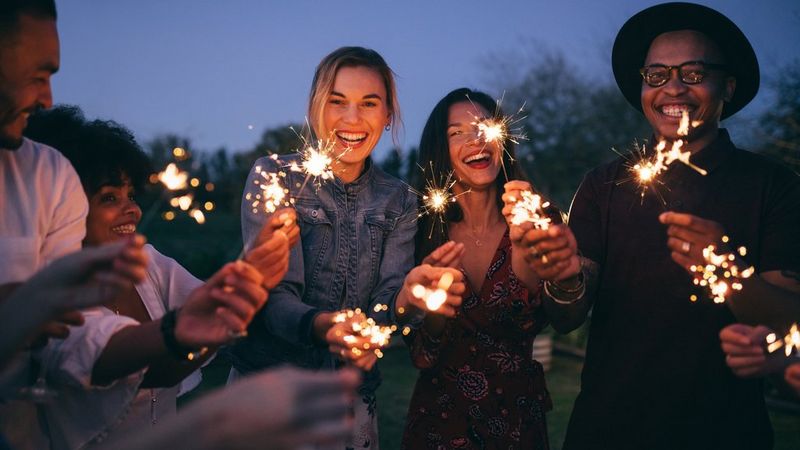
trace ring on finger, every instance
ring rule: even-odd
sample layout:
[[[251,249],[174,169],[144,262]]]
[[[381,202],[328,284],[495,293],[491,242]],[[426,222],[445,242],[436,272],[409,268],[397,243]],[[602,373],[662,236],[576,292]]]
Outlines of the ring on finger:
[[[690,252],[691,248],[691,243],[687,241],[683,241],[681,245],[681,251],[688,254]]]

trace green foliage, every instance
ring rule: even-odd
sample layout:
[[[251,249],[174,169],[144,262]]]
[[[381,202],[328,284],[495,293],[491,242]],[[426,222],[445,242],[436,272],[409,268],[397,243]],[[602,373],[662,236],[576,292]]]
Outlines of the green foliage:
[[[509,114],[524,105],[525,118],[520,123],[527,137],[517,148],[517,157],[536,188],[556,203],[562,210],[566,210],[583,176],[588,170],[618,156],[611,148],[627,149],[634,140],[649,136],[651,132],[643,116],[629,105],[612,81],[606,81],[581,73],[581,69],[565,59],[562,53],[557,51],[543,51],[528,59],[520,59],[513,72],[497,74],[497,85],[505,88],[503,99],[504,113]],[[494,67],[511,67],[509,62],[501,64],[496,58],[516,59],[515,54],[495,55]]]
[[[760,121],[763,144],[761,151],[780,160],[796,172],[800,174],[800,60],[796,60],[778,72],[776,79],[770,85],[774,95],[774,102],[762,116]]]

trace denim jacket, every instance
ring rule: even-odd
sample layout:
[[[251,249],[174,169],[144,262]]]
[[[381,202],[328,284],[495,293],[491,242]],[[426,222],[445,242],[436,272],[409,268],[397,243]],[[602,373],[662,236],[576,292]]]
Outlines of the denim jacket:
[[[407,274],[413,266],[414,236],[416,231],[417,199],[404,183],[386,174],[368,158],[364,172],[353,183],[345,184],[338,177],[318,184],[309,179],[298,198],[298,192],[304,183],[304,174],[286,170],[285,184],[294,199],[300,233],[300,242],[292,248],[288,271],[281,283],[269,293],[267,304],[251,324],[248,338],[236,344],[230,353],[235,368],[244,373],[284,363],[290,363],[312,369],[336,367],[337,363],[326,347],[315,344],[312,338],[313,318],[318,312],[360,308],[379,323],[394,323],[395,300]],[[242,206],[242,225],[244,242],[251,243],[268,217],[263,211],[253,213],[251,202],[244,200]],[[270,173],[300,158],[294,153],[275,160],[265,157],[258,160],[255,164]],[[377,387],[380,377],[375,373],[365,378],[365,386]],[[244,192],[257,189],[254,185],[256,174],[252,170]],[[388,305],[388,311],[374,312],[375,304]]]

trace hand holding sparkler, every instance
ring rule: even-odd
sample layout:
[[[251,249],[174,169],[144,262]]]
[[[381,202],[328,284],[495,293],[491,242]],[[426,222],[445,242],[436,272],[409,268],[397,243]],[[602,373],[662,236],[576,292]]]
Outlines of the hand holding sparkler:
[[[462,273],[458,270],[446,267],[434,267],[428,264],[423,264],[412,269],[406,277],[403,288],[397,299],[397,306],[398,314],[402,315],[410,305],[421,310],[433,312],[448,317],[454,317],[462,301],[462,295],[465,290]]]
[[[781,348],[792,348],[792,344],[786,345],[786,341],[791,342],[791,332],[785,339],[779,339],[772,330],[764,326],[751,326],[738,323],[724,327],[720,332],[721,347],[726,356],[726,363],[737,376],[745,378],[762,376],[771,373],[782,371],[788,362],[784,351],[776,351]],[[798,344],[800,344],[800,334],[798,334]]]
[[[691,215],[672,212],[666,212],[659,216],[660,223],[668,225],[667,233],[668,237],[667,244],[671,251],[672,259],[692,274],[696,285],[708,288],[715,303],[723,303],[733,291],[742,289],[742,280],[754,275],[755,269],[743,263],[738,256],[745,256],[747,250],[740,246],[735,254],[726,250],[730,239],[724,233],[723,227],[718,223]],[[690,300],[697,301],[696,295],[691,295]]]
[[[433,251],[423,259],[422,264],[428,264],[434,267],[450,267],[455,269],[459,269],[461,265],[461,259],[465,250],[464,244],[453,241],[448,241]]]
[[[505,191],[502,197],[504,203],[503,214],[510,226],[520,226],[527,223],[533,224],[533,228],[542,229],[548,229],[552,220],[544,210],[550,206],[549,202],[545,201],[538,194],[534,194],[529,183],[523,181],[515,180],[505,184]]]
[[[694,276],[694,285],[708,288],[715,303],[723,303],[734,290],[738,291],[742,290],[742,280],[753,275],[756,269],[743,263],[739,257],[745,255],[747,250],[743,247],[739,247],[738,254],[727,251],[728,239],[721,224],[689,214],[684,214],[668,211],[657,217],[660,222],[667,225],[667,245],[671,251],[672,260],[679,264]],[[690,299],[695,302],[698,296],[692,295]]]
[[[191,348],[221,345],[230,342],[232,333],[243,333],[256,313],[267,302],[267,291],[262,287],[263,279],[260,273],[249,264],[242,261],[236,261],[227,264],[217,272],[202,286],[193,291],[177,315],[175,330],[175,337],[179,344]]]
[[[338,355],[363,370],[369,371],[378,359],[383,356],[381,349],[388,345],[392,333],[396,330],[396,326],[380,326],[372,318],[368,318],[359,308],[355,310],[346,310],[334,313],[331,318],[332,325],[328,330],[325,337],[331,352]]]
[[[719,223],[688,214],[669,211],[659,215],[659,220],[662,224],[667,225],[667,245],[672,252],[671,256],[674,261],[692,273],[691,266],[696,265],[706,265],[706,260],[703,254],[703,250],[712,244],[719,250],[725,231]]]
[[[767,360],[767,355],[764,344],[766,336],[771,333],[770,329],[764,326],[754,327],[738,323],[724,327],[719,333],[722,350],[726,355],[726,363],[736,375],[743,378],[761,376],[769,372],[766,366]]]
[[[244,255],[243,259],[254,266],[263,277],[263,286],[269,290],[273,289],[282,279],[288,270],[290,249],[299,240],[299,228],[296,223],[296,212],[290,208],[277,210],[270,218],[256,237],[253,247]]]
[[[524,181],[514,180],[505,184],[505,191],[502,197],[504,204],[502,212],[509,226],[509,235],[514,252],[521,252],[528,266],[540,280],[560,281],[576,276],[580,271],[580,260],[577,253],[577,243],[571,230],[564,224],[553,224],[550,217],[544,210],[549,204],[533,193],[530,184]],[[515,269],[518,275],[523,275],[522,271]]]

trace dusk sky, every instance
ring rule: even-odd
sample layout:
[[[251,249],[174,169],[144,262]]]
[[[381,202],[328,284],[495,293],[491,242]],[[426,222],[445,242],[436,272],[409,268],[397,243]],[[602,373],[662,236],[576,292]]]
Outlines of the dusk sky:
[[[55,102],[80,105],[90,118],[113,119],[127,125],[143,143],[159,133],[173,132],[191,138],[197,150],[213,150],[223,145],[232,151],[251,148],[264,129],[304,120],[308,91],[315,67],[322,57],[341,45],[362,45],[379,51],[397,74],[400,103],[406,127],[400,145],[404,149],[417,144],[426,117],[439,98],[456,87],[469,86],[500,94],[504,88],[493,81],[485,60],[494,53],[512,53],[532,44],[563,51],[568,58],[604,80],[611,79],[610,48],[618,29],[634,13],[660,1],[586,0],[494,0],[490,2],[437,0],[341,0],[337,1],[175,0],[58,0],[62,67],[53,80]],[[700,2],[727,14],[746,33],[757,52],[764,77],[768,79],[773,69],[800,57],[800,0],[716,0]],[[740,114],[754,114],[767,103],[764,84],[757,100]],[[377,149],[379,159],[392,146],[386,135]]]

